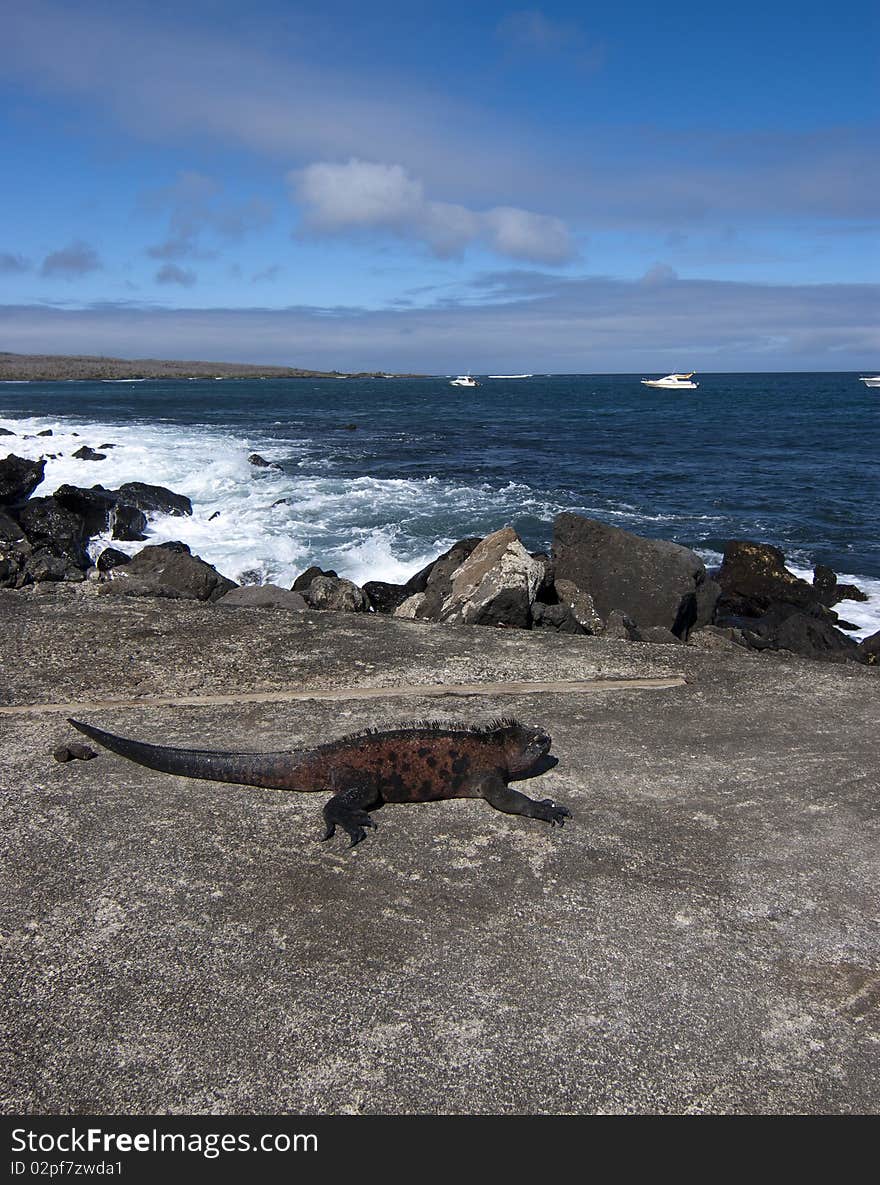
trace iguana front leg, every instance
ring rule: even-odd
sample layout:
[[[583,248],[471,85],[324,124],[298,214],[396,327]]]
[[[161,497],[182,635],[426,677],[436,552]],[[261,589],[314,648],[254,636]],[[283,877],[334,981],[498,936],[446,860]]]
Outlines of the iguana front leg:
[[[381,804],[381,798],[375,786],[366,784],[357,784],[335,794],[324,806],[323,811],[326,827],[322,840],[327,840],[335,834],[336,826],[341,826],[350,837],[352,848],[366,837],[366,828],[377,828],[378,825],[367,812],[369,808]]]
[[[485,776],[475,788],[486,801],[496,809],[505,813],[521,815],[545,821],[555,825],[564,826],[565,819],[571,817],[571,813],[567,808],[557,805],[552,799],[534,800],[526,795],[510,788],[498,773],[493,773]]]

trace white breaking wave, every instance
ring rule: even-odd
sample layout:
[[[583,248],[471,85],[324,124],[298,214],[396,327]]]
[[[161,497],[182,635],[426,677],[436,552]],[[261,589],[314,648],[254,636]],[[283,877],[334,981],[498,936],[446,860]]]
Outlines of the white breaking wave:
[[[497,513],[498,492],[487,486],[472,488],[430,478],[422,480],[355,478],[296,473],[296,457],[308,440],[267,441],[209,429],[153,424],[121,425],[35,419],[4,422],[17,436],[1,438],[0,456],[11,452],[32,459],[47,455],[44,480],[34,494],[47,496],[64,484],[115,488],[131,480],[165,486],[191,499],[193,516],[150,515],[148,543],[178,540],[237,582],[290,584],[304,568],[315,562],[361,584],[370,579],[403,582],[455,541],[441,531],[450,507],[475,511],[486,521]],[[108,544],[133,555],[144,543],[115,541],[100,535],[90,545],[94,557]],[[288,472],[252,466],[246,458],[255,451],[270,462],[284,457]],[[106,454],[103,461],[85,461],[71,455],[84,444]],[[35,435],[51,427],[52,437]],[[440,530],[430,531],[435,519]]]

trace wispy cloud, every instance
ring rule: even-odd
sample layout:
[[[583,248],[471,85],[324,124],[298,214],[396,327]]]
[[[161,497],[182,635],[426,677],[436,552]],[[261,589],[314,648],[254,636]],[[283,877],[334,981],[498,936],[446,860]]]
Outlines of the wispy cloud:
[[[251,277],[251,283],[273,282],[277,279],[281,272],[281,266],[277,265],[271,265],[254,273]]]
[[[660,262],[651,266],[644,274],[641,279],[642,284],[659,286],[673,283],[679,279],[678,274],[670,265]]]
[[[513,207],[496,207],[479,212],[458,204],[428,200],[422,182],[410,176],[403,166],[364,161],[352,157],[345,165],[320,161],[288,175],[296,198],[305,211],[305,228],[311,232],[336,234],[366,229],[382,229],[424,242],[438,257],[458,255],[468,246],[477,242],[504,256],[552,265],[568,262],[575,256],[575,245],[569,230],[560,219]]]
[[[145,199],[146,206],[169,210],[168,234],[163,241],[148,248],[148,254],[155,259],[210,258],[217,253],[201,246],[201,238],[207,231],[227,240],[239,240],[247,233],[265,226],[272,217],[269,204],[258,198],[236,203],[223,202],[222,186],[215,180],[194,170],[180,172],[175,183],[156,191]]]
[[[197,277],[196,273],[190,269],[184,269],[174,264],[164,264],[156,273],[154,278],[158,284],[171,284],[186,287],[191,287],[196,283]]]
[[[67,279],[73,279],[102,268],[102,264],[95,250],[83,241],[75,241],[66,247],[48,254],[44,259],[39,273],[45,277],[59,277]]]
[[[0,274],[14,274],[27,272],[31,269],[32,265],[30,261],[19,254],[4,251],[0,251]]]
[[[572,21],[562,21],[551,18],[538,8],[512,12],[503,18],[497,26],[496,35],[509,53],[523,54],[534,60],[535,55],[555,60],[566,59],[579,69],[590,71],[596,70],[603,64],[606,52],[604,44],[598,41],[591,41],[580,25]]]

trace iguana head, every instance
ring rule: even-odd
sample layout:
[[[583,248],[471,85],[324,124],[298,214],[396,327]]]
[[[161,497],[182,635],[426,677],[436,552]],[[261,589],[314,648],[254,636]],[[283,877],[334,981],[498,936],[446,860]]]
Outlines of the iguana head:
[[[498,726],[503,735],[503,743],[507,760],[507,768],[511,775],[522,775],[528,772],[549,753],[552,743],[550,735],[541,727],[524,724],[517,721],[504,721]]]

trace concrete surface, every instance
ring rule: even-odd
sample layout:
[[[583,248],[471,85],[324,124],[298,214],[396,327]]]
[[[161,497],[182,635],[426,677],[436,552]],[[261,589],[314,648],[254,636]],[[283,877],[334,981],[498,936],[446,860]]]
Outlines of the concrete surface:
[[[187,697],[195,703],[78,709],[85,719],[134,737],[211,749],[306,746],[366,726],[428,716],[480,721],[511,713],[550,730],[559,766],[521,789],[568,805],[575,817],[563,831],[466,801],[384,808],[368,840],[351,852],[341,838],[319,844],[322,795],[287,794],[161,776],[102,751],[96,761],[56,764],[52,749],[76,736],[57,711],[0,715],[3,837],[0,928],[3,981],[0,1107],[4,1112],[387,1113],[861,1113],[880,1104],[880,931],[878,927],[878,671],[765,654],[617,642],[472,627],[430,626],[365,616],[100,598],[67,588],[50,594],[0,593],[0,705]],[[211,697],[320,688],[664,677],[677,673],[687,682],[664,688],[449,697],[212,703]]]

